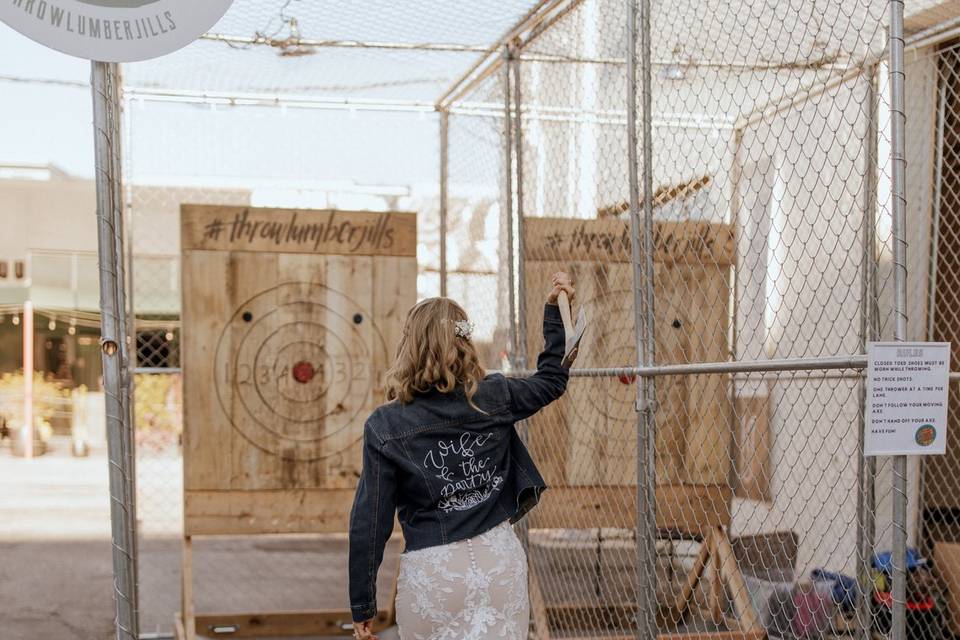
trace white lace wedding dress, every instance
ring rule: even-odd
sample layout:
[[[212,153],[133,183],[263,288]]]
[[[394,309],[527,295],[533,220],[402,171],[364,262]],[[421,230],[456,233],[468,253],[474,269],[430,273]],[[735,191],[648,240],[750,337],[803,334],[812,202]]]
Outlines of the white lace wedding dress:
[[[527,589],[527,564],[525,552],[511,525],[506,522],[470,539],[408,552],[401,555],[396,604],[396,612],[401,640],[523,640],[527,638],[529,622],[529,603]]]

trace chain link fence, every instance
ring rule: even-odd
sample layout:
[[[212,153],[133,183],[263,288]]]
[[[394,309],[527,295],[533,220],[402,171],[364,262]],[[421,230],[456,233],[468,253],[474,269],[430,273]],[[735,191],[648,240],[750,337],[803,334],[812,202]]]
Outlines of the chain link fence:
[[[296,1],[238,0],[212,34],[164,60],[124,66],[124,165],[128,286],[133,322],[140,631],[167,634],[180,604],[179,543],[183,530],[181,369],[179,208],[191,204],[418,211],[418,296],[448,295],[462,303],[477,326],[475,337],[485,366],[521,375],[537,361],[543,298],[553,271],[571,272],[590,324],[565,398],[520,427],[551,488],[522,529],[530,564],[534,637],[652,637],[658,633],[720,638],[869,636],[890,631],[893,612],[928,591],[938,598],[930,629],[944,629],[950,592],[927,585],[912,570],[909,593],[892,593],[891,580],[906,561],[875,562],[875,555],[894,551],[900,536],[928,558],[951,551],[943,543],[958,542],[955,455],[920,462],[863,457],[866,345],[875,339],[955,340],[958,176],[959,46],[942,35],[959,14],[942,2],[910,3],[904,24],[907,49],[903,87],[890,84],[890,2],[877,0],[794,3],[590,0],[480,2],[468,8],[322,7]],[[202,539],[194,547],[197,609],[221,612],[339,608],[346,603],[343,536]],[[897,268],[900,239],[909,246],[906,290]],[[906,148],[898,148],[897,99],[904,99]],[[396,548],[380,577],[388,594]],[[905,194],[907,226],[901,227],[894,212]],[[902,181],[892,158],[907,160]]]
[[[643,27],[629,35],[629,2],[574,2],[511,42],[501,73],[511,117],[500,125],[503,230],[513,230],[500,264],[515,274],[509,306],[519,339],[511,366],[531,364],[539,348],[539,304],[552,272],[568,270],[592,321],[566,397],[526,425],[529,442],[552,488],[528,524],[536,636],[651,633],[637,621],[655,617],[659,633],[869,634],[891,628],[890,565],[882,563],[901,531],[911,546],[918,544],[920,468],[862,457],[865,350],[870,340],[935,339],[926,329],[931,238],[930,214],[936,142],[924,114],[944,82],[932,77],[946,53],[931,46],[909,46],[906,80],[906,181],[910,286],[899,311],[895,273],[893,116],[887,52],[887,3],[819,3],[798,8],[674,2],[647,6],[649,51],[644,49]],[[630,193],[630,118],[636,117],[638,183]],[[450,107],[485,103],[487,80]],[[921,33],[932,16],[921,6],[906,23]],[[631,62],[638,66],[636,111],[628,108]],[[909,519],[896,514],[896,498],[909,486]],[[902,314],[912,320],[907,333],[895,333]],[[930,459],[928,474],[949,459]],[[922,578],[910,573],[911,597]],[[798,621],[810,612],[815,631]]]

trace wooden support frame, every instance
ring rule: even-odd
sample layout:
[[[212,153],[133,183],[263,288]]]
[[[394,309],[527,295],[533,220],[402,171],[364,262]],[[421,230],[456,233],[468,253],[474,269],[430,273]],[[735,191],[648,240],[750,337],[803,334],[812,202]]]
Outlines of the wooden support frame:
[[[317,610],[311,611],[269,612],[259,613],[209,613],[196,616],[194,627],[188,627],[179,616],[175,622],[178,640],[182,640],[187,637],[183,632],[189,629],[196,634],[207,632],[216,637],[234,637],[239,638],[319,636],[323,637],[352,634],[352,625],[349,611],[339,610]],[[392,623],[392,615],[389,611],[380,610],[376,618],[375,631],[383,630]]]
[[[722,526],[712,526],[704,532],[701,546],[674,602],[658,607],[658,626],[663,627],[673,624],[682,619],[691,606],[698,583],[707,576],[709,580],[707,592],[708,599],[707,616],[712,623],[725,625],[728,630],[658,633],[658,640],[764,640],[766,634],[751,603],[743,577],[736,562],[732,546]],[[571,604],[551,606],[546,603],[535,571],[530,572],[531,610],[536,640],[552,640],[550,625],[562,626],[565,619],[582,617],[585,612],[601,617],[628,618],[637,612],[632,604],[622,605],[612,604],[603,607]],[[726,614],[725,605],[728,598],[734,612],[733,617]],[[630,638],[634,636],[611,636],[603,635],[603,639]],[[580,640],[594,640],[594,636],[573,636]]]
[[[362,455],[363,417],[383,401],[385,390],[382,375],[402,331],[404,312],[416,302],[416,213],[282,209],[181,204],[182,360],[184,383],[184,534],[182,550],[182,601],[175,625],[178,640],[193,640],[204,635],[220,637],[328,636],[352,634],[352,616],[349,609],[223,613],[195,611],[193,541],[196,536],[246,536],[299,534],[346,534]],[[376,612],[377,629],[393,623],[396,574],[388,607]]]
[[[195,640],[208,634],[218,637],[254,638],[261,637],[334,636],[352,636],[352,616],[349,609],[325,609],[302,611],[219,613],[196,613],[194,604],[192,536],[185,536],[182,544],[181,589],[181,611],[175,614],[174,629],[176,640]],[[379,610],[375,618],[374,631],[380,631],[395,623],[395,602],[399,571],[399,561],[393,578],[389,598],[389,608]]]

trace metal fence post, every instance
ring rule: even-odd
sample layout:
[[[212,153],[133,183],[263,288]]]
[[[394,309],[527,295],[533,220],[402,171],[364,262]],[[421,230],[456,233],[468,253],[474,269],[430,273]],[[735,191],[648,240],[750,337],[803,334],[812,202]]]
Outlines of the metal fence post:
[[[444,297],[448,296],[447,275],[447,233],[448,211],[449,149],[449,112],[446,108],[440,111],[440,141],[440,178],[439,211],[440,291],[440,295]]]
[[[904,79],[903,0],[890,0],[889,46],[889,65],[891,125],[891,174],[894,307],[894,341],[907,340],[906,259],[905,218],[905,112]],[[906,558],[907,534],[907,456],[900,455],[893,458],[893,485],[892,489],[893,535],[892,563],[893,567],[893,589],[892,640],[904,640],[906,628]]]
[[[507,233],[508,285],[509,338],[511,353],[510,361],[512,369],[518,368],[519,342],[517,328],[517,312],[515,292],[516,276],[514,267],[515,263],[513,185],[513,154],[512,109],[511,71],[510,59],[512,55],[509,45],[504,45],[503,52],[504,63],[502,67],[504,100],[504,134],[503,151],[504,173],[504,213],[506,224],[501,227]]]
[[[865,136],[863,226],[862,237],[860,347],[865,354],[868,343],[877,339],[879,332],[877,312],[875,231],[876,217],[877,149],[877,114],[876,66],[867,67],[864,111],[867,122]],[[875,522],[875,496],[876,458],[863,456],[866,424],[866,378],[861,378],[859,383],[858,454],[858,520],[857,524],[858,548],[857,568],[859,580],[865,580],[870,569],[870,563],[874,554]],[[871,632],[871,603],[865,598],[860,598],[858,614],[864,640],[869,640]]]
[[[653,366],[652,250],[651,129],[650,0],[640,0],[639,13],[641,36],[643,99],[642,111],[643,159],[643,218],[640,213],[641,189],[637,151],[639,141],[637,129],[637,33],[638,7],[637,0],[627,0],[627,121],[630,198],[631,254],[633,277],[635,335],[638,367]],[[656,611],[656,547],[654,451],[654,378],[644,375],[637,386],[637,501],[636,544],[637,566],[637,639],[652,640],[657,636]]]
[[[524,200],[523,145],[521,112],[522,104],[520,61],[518,56],[512,56],[509,62],[514,78],[513,102],[515,111],[513,135],[515,145],[516,209],[516,255],[517,272],[516,276],[517,298],[517,343],[518,347],[517,366],[521,369],[527,369],[527,342],[525,262],[524,258],[525,242],[524,219]]]
[[[121,399],[126,427],[122,430],[124,451],[127,459],[127,503],[130,513],[135,516],[128,519],[129,550],[133,559],[132,574],[134,617],[139,621],[138,560],[138,541],[136,515],[137,492],[136,479],[136,451],[134,401],[134,372],[137,366],[135,317],[133,310],[132,292],[133,275],[128,266],[132,269],[132,244],[126,216],[123,176],[122,150],[124,142],[123,123],[122,73],[118,64],[113,87],[115,110],[111,152],[114,164],[113,177],[113,204],[116,215],[114,238],[117,279],[117,304],[123,315],[125,333],[120,343],[121,365]]]
[[[132,494],[132,436],[130,430],[127,322],[123,291],[122,189],[120,181],[119,140],[120,130],[119,77],[117,64],[93,62],[92,77],[97,204],[103,375],[109,466],[109,479],[116,621],[115,637],[119,640],[134,640],[139,636],[136,609],[135,516]]]

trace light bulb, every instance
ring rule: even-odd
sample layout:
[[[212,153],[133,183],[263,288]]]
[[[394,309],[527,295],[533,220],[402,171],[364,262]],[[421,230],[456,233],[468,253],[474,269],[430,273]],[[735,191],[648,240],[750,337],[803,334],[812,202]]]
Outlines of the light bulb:
[[[49,331],[55,331],[57,326],[56,321],[52,319],[48,322],[48,327]]]
[[[68,334],[71,335],[71,336],[76,334],[76,327],[74,326],[70,326],[68,329]]]
[[[174,337],[174,333],[169,331],[165,333],[165,338],[167,342],[173,341]]]
[[[15,325],[19,325],[20,323],[20,319],[19,315],[14,315],[12,319],[12,323]]]

